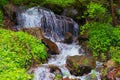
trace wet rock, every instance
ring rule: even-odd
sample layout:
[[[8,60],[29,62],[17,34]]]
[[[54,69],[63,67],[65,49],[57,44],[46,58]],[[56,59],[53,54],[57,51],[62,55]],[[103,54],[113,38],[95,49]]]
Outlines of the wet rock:
[[[108,60],[107,62],[103,64],[106,68],[112,68],[118,66],[118,65],[115,61],[111,60]]]
[[[77,38],[77,39],[79,43],[80,44],[81,44],[86,41],[88,40],[88,36],[86,31],[83,35],[79,35]]]
[[[4,26],[3,28],[15,31],[17,31],[17,28],[15,26],[17,23],[16,17],[16,13],[18,8],[19,7],[11,3],[10,3],[6,5],[5,5],[2,7],[4,18],[3,22]]]
[[[48,53],[53,54],[59,54],[59,50],[56,44],[50,40],[44,37],[44,34],[43,36],[41,28],[37,27],[33,27],[35,28],[24,28],[20,30],[24,30],[22,31],[26,32],[34,36],[38,39],[42,40],[42,42],[46,45],[48,49],[47,50]]]
[[[85,56],[81,55],[83,56],[76,55],[75,56],[71,56],[67,58],[66,64],[68,69],[70,70],[71,74],[78,76],[82,76],[83,74],[87,74],[92,71],[90,70],[93,69],[94,69],[96,65],[96,62],[94,58],[90,56]]]
[[[49,65],[50,71],[52,73],[57,74],[61,74],[62,76],[62,73],[60,69],[56,66],[52,65]]]
[[[73,41],[73,36],[70,32],[66,32],[65,36],[65,40],[62,42],[69,44],[71,44]]]
[[[9,3],[9,4],[3,7],[2,6],[5,16],[6,16],[12,20],[16,18],[15,15],[16,11],[17,13],[18,6],[15,5],[11,3]]]
[[[75,17],[78,13],[78,12],[72,5],[71,7],[65,8],[62,14],[62,15],[71,17]]]
[[[56,66],[52,65],[49,65],[50,71],[50,72],[54,74],[55,76],[54,80],[62,80],[63,76],[62,78],[62,73],[60,69]]]
[[[101,70],[101,79],[110,80],[116,80],[116,78],[120,78],[120,73],[119,75],[120,69],[120,65],[115,62],[116,61],[110,60],[105,63],[104,64],[102,69]]]
[[[40,39],[40,40],[44,38],[44,36],[43,36],[41,28],[37,27],[33,27],[35,28],[24,28],[20,30],[24,30],[22,31],[26,32],[34,36],[38,39]]]
[[[60,53],[58,47],[55,43],[50,40],[46,38],[43,38],[43,41],[48,48],[48,53],[53,55],[58,54]]]

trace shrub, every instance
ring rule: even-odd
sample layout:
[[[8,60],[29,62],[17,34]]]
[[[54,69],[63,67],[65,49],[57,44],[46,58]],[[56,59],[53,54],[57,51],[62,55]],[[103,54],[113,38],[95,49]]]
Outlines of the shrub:
[[[109,10],[104,6],[102,6],[104,5],[100,3],[96,3],[91,1],[90,3],[85,6],[87,7],[86,10],[84,12],[84,16],[82,16],[82,17],[87,19],[88,21],[101,22],[105,23],[106,21],[106,23],[111,22],[112,22],[112,18],[110,13],[109,15]]]
[[[38,63],[42,63],[39,61],[45,61],[46,59],[47,54],[46,56],[45,46],[41,43],[42,42],[36,39],[32,36],[22,32],[14,32],[2,29],[0,29],[0,74],[1,80],[28,80],[32,78],[30,74],[29,76],[27,73],[27,70],[26,70],[29,65],[30,67],[33,63],[32,59],[33,60],[34,60]]]
[[[92,25],[91,23],[89,34],[88,32],[89,38],[89,46],[93,52],[94,56],[101,56],[99,55],[104,54],[110,49],[108,48],[112,45],[111,42],[111,41],[112,28],[114,28],[112,26],[108,24],[94,23]]]
[[[106,60],[106,57],[111,58],[118,62],[120,62],[119,58],[118,60],[118,56],[120,53],[119,54],[120,48],[119,49],[120,44],[120,28],[116,28],[112,27],[112,25],[105,23],[90,23],[92,24],[87,24],[87,26],[89,30],[88,34],[89,38],[88,45],[89,43],[89,47],[93,53],[94,56],[98,58],[100,58],[100,57],[104,60]]]
[[[115,47],[111,46],[110,49],[111,58],[116,62],[120,64],[120,47],[116,46],[118,47]]]
[[[89,15],[87,15],[91,18],[100,17],[104,15],[106,10],[102,5],[102,4],[91,2],[87,7],[87,11]]]

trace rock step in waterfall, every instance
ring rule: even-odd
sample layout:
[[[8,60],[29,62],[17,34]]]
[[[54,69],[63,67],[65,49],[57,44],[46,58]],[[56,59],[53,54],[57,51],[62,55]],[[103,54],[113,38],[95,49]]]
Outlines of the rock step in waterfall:
[[[79,32],[79,27],[77,23],[72,19],[64,16],[55,15],[52,11],[39,7],[35,7],[27,9],[21,7],[21,8],[18,9],[17,15],[17,19],[18,23],[17,28],[27,32],[32,35],[33,35],[39,39],[42,39],[45,44],[50,48],[51,47],[51,51],[53,51],[53,48],[55,48],[54,52],[59,53],[58,55],[51,55],[51,58],[48,59],[48,63],[43,64],[39,67],[34,70],[34,80],[99,80],[99,73],[93,71],[92,72],[91,71],[91,69],[95,68],[95,60],[90,57],[85,57],[83,53],[84,51],[80,48],[82,47],[73,42],[72,44],[72,40],[72,39],[78,36]],[[76,71],[80,69],[84,69],[82,70],[83,72],[79,75]],[[92,79],[91,75],[93,72],[97,76],[93,78]],[[83,75],[85,73],[89,73],[90,72],[91,72],[88,76],[80,76]],[[62,42],[67,42],[61,40],[67,40],[69,44],[66,44]],[[81,59],[85,59],[86,63],[87,64],[84,64],[84,60]],[[52,43],[55,46],[51,46]],[[86,70],[88,71],[84,72],[84,70]],[[78,75],[76,76],[73,75]],[[70,39],[71,41],[69,41]],[[50,45],[48,45],[49,43]],[[88,70],[86,69],[90,69]],[[74,72],[75,70],[75,74]],[[49,51],[48,52],[49,54]]]
[[[21,8],[18,9],[17,14],[18,26],[16,27],[20,28],[24,28],[37,27],[41,27],[42,30],[46,36],[55,40],[59,40],[63,39],[65,34],[67,33],[65,32],[69,32],[74,36],[78,36],[79,32],[79,27],[77,23],[72,19],[64,16],[61,16],[54,14],[55,13],[47,9],[39,7],[35,7],[27,9],[21,7]]]

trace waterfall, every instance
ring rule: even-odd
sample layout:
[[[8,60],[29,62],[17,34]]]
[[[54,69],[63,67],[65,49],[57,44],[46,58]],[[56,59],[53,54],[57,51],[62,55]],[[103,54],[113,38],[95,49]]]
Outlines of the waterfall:
[[[19,8],[18,12],[17,13],[17,19],[18,23],[17,27],[18,29],[23,28],[40,27],[44,33],[44,36],[50,39],[54,39],[53,41],[56,43],[60,51],[60,54],[58,55],[52,55],[50,59],[49,58],[48,63],[43,64],[39,67],[35,69],[34,74],[34,80],[54,80],[55,75],[54,74],[50,72],[49,65],[53,65],[58,67],[61,70],[63,78],[64,77],[66,77],[66,76],[72,79],[73,78],[84,80],[85,80],[85,76],[77,76],[77,77],[70,74],[69,70],[65,67],[67,57],[77,55],[83,55],[83,51],[84,52],[81,47],[82,46],[77,45],[76,43],[68,44],[63,43],[59,42],[59,40],[63,40],[66,33],[66,32],[70,32],[73,36],[74,37],[78,36],[79,32],[79,28],[77,23],[72,19],[64,16],[61,16],[54,14],[55,13],[51,11],[40,7],[35,7],[27,9],[23,8]],[[97,75],[100,74],[96,72],[95,74]],[[99,76],[97,77],[99,78]],[[99,80],[101,79],[97,79]]]
[[[66,32],[70,32],[73,36],[77,36],[79,33],[79,29],[78,25],[73,19],[63,16],[61,16],[54,14],[55,13],[47,9],[39,7],[35,7],[27,9],[21,8],[17,11],[17,16],[18,26],[16,27],[21,28],[37,27],[41,27],[45,34],[45,36],[50,37],[48,38],[52,38],[56,40],[61,40],[63,39]]]

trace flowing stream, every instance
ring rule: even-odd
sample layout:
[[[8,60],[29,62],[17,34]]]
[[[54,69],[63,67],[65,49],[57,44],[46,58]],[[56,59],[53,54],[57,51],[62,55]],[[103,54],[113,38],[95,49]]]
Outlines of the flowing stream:
[[[80,80],[78,79],[85,80],[90,80],[92,79],[87,79],[86,76],[77,76],[71,75],[69,71],[65,66],[67,57],[70,56],[79,55],[83,55],[83,51],[80,46],[73,43],[74,44],[70,44],[70,45],[57,42],[56,42],[59,48],[59,50],[62,52],[60,54],[54,57],[49,59],[48,62],[49,63],[44,64],[40,67],[36,68],[35,70],[34,77],[35,75],[34,80],[54,80],[55,74],[51,73],[49,67],[49,65],[53,65],[59,67],[61,69],[63,78],[68,77],[71,79],[75,79]],[[95,72],[95,75],[97,75],[98,80],[100,80],[99,75],[99,73],[97,72]],[[91,74],[94,72],[89,73]]]
[[[77,23],[72,19],[64,16],[55,15],[52,11],[42,8],[38,7],[34,7],[29,9],[26,9],[21,7],[18,11],[17,16],[18,24],[17,28],[24,28],[37,27],[41,27],[43,32],[44,32],[44,35],[55,42],[57,45],[60,51],[60,54],[58,55],[52,55],[50,59],[49,58],[48,63],[44,64],[43,64],[39,67],[35,69],[34,74],[34,80],[54,80],[55,74],[51,73],[49,67],[49,65],[53,65],[59,67],[62,73],[62,76],[65,77],[74,78],[84,80],[88,80],[90,79],[85,79],[86,76],[75,76],[71,75],[69,71],[65,66],[67,57],[69,56],[80,55],[84,55],[84,51],[82,50],[80,46],[75,43],[70,44],[60,43],[59,41],[63,40],[66,32],[70,32],[74,37],[78,36],[79,32],[79,28]],[[97,76],[98,80],[100,80],[99,77],[99,73],[95,72],[95,73]],[[92,73],[91,71],[90,75]]]

